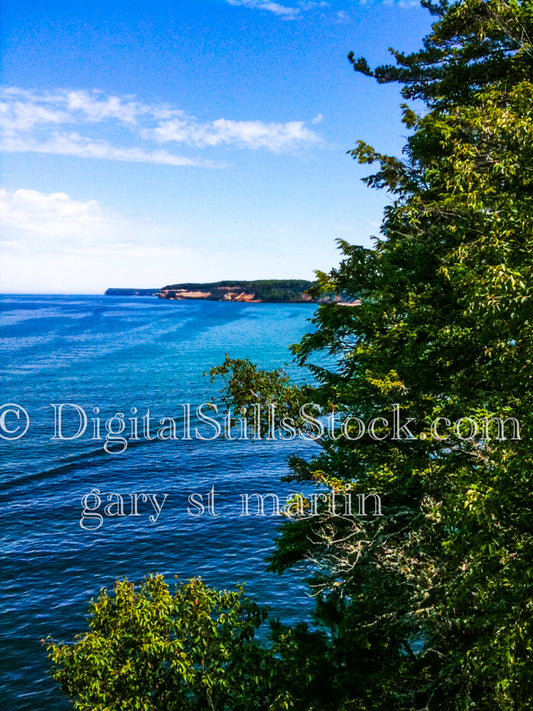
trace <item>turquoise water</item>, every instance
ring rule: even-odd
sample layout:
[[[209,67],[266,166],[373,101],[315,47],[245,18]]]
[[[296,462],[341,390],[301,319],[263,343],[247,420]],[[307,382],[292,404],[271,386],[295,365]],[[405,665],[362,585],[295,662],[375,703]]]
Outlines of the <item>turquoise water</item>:
[[[150,572],[183,579],[200,575],[208,584],[227,588],[246,581],[248,593],[271,607],[273,614],[290,622],[304,616],[312,606],[301,577],[266,574],[264,558],[271,550],[279,518],[241,516],[241,493],[274,492],[282,499],[294,490],[279,478],[288,471],[285,459],[290,452],[311,456],[314,444],[304,441],[241,441],[185,439],[181,419],[187,402],[193,409],[207,401],[220,405],[220,383],[213,384],[202,374],[229,354],[235,357],[249,357],[263,367],[279,367],[291,359],[286,346],[302,337],[315,308],[311,305],[168,302],[147,298],[64,296],[3,296],[0,302],[2,389],[0,404],[13,403],[3,420],[7,429],[15,430],[25,422],[23,407],[29,420],[27,434],[15,440],[0,440],[2,491],[1,495],[2,583],[0,630],[3,646],[0,697],[9,711],[70,708],[49,676],[49,662],[39,639],[48,636],[67,641],[86,627],[87,601],[119,576],[137,581]],[[122,411],[131,435],[132,419],[137,419],[137,441],[130,437],[122,454],[116,442],[105,452],[105,420]],[[101,493],[100,513],[112,493],[110,514],[119,512],[117,493],[124,499],[124,516],[87,516],[82,527],[82,499],[96,489]],[[187,512],[190,493],[206,494],[215,486],[215,515],[194,516]],[[176,439],[164,441],[153,436],[162,417],[174,418],[178,424]],[[62,435],[73,439],[54,439],[54,412],[64,403],[79,407],[63,406]],[[205,438],[214,434],[214,427],[193,421]],[[150,440],[141,420],[150,410]],[[137,498],[137,507],[131,506],[133,493],[151,495],[147,501]],[[82,410],[88,418],[85,432],[74,438],[83,420]],[[87,508],[96,507],[95,496],[86,499]],[[100,433],[91,419],[100,420]]]

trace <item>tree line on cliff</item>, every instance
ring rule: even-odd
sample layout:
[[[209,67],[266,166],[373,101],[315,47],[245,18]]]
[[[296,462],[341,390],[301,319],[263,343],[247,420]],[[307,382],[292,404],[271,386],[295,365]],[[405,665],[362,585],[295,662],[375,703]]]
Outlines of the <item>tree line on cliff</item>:
[[[252,280],[236,281],[227,280],[216,282],[194,283],[183,283],[168,285],[162,288],[160,294],[161,298],[174,298],[180,293],[196,293],[209,294],[208,299],[215,300],[223,300],[226,296],[243,292],[253,297],[254,300],[274,303],[308,301],[313,300],[305,293],[314,286],[316,282],[300,279],[268,279],[266,280]]]

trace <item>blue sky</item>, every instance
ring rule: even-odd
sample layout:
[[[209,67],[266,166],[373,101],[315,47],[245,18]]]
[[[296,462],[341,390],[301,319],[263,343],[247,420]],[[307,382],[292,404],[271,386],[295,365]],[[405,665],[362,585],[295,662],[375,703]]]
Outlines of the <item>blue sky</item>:
[[[0,146],[2,154],[0,189],[0,291],[35,293],[101,293],[107,287],[158,287],[172,282],[270,278],[312,278],[315,269],[328,270],[339,262],[335,238],[366,245],[377,232],[387,196],[366,188],[359,179],[369,172],[345,154],[361,138],[382,151],[398,154],[405,140],[398,89],[355,74],[346,58],[350,49],[374,65],[389,60],[388,47],[414,51],[430,28],[431,16],[410,0],[382,2],[282,0],[157,0],[156,4],[137,0],[26,2],[3,0],[1,40],[3,52],[0,98]]]

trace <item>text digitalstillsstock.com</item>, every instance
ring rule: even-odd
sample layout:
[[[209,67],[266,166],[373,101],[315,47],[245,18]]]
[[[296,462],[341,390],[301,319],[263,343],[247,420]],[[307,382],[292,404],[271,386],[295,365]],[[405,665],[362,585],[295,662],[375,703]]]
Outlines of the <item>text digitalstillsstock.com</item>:
[[[298,417],[278,416],[276,403],[261,404],[257,403],[236,412],[227,407],[222,413],[215,403],[203,403],[195,407],[188,402],[175,405],[182,410],[179,416],[153,416],[149,408],[141,415],[137,407],[131,407],[127,413],[120,411],[106,417],[98,406],[88,409],[74,403],[50,403],[51,425],[50,441],[63,442],[83,441],[100,442],[107,454],[123,454],[131,443],[145,441],[212,441],[218,439],[229,441],[290,441],[297,438],[319,443],[323,439],[357,441],[366,436],[375,441],[409,442],[430,439],[437,442],[444,442],[454,438],[461,441],[520,440],[520,424],[516,418],[492,416],[481,418],[466,416],[453,420],[441,415],[430,422],[418,422],[416,418],[403,416],[400,404],[391,405],[390,411],[366,421],[352,414],[347,416],[332,409],[327,413],[316,403],[305,403],[299,408]],[[25,408],[14,403],[0,404],[0,439],[13,441],[23,438],[30,430],[30,417]]]
[[[382,505],[380,496],[376,493],[353,495],[349,492],[339,493],[331,488],[327,493],[314,493],[308,496],[298,493],[289,494],[284,500],[274,493],[239,493],[238,498],[238,517],[277,517],[282,516],[288,518],[315,517],[324,511],[330,516],[354,517],[359,516],[382,516]],[[105,518],[114,519],[134,518],[146,516],[151,524],[157,523],[162,512],[169,499],[169,494],[137,492],[127,494],[114,492],[104,493],[94,487],[90,492],[81,497],[82,510],[79,525],[86,531],[96,531],[101,527]],[[219,494],[213,485],[207,493],[193,492],[188,495],[186,510],[187,516],[197,519],[204,516],[216,519],[221,515],[217,498]],[[226,508],[223,515],[228,515]]]

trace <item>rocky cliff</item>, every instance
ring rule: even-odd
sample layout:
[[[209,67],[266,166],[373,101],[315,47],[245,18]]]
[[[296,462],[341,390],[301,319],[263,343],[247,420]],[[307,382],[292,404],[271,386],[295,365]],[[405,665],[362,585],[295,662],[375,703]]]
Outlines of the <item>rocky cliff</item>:
[[[225,281],[209,283],[184,283],[165,286],[160,291],[159,298],[179,300],[190,299],[245,302],[253,303],[266,302],[294,303],[311,302],[312,298],[305,293],[307,289],[313,286],[313,282],[304,280],[258,280],[254,281]]]

